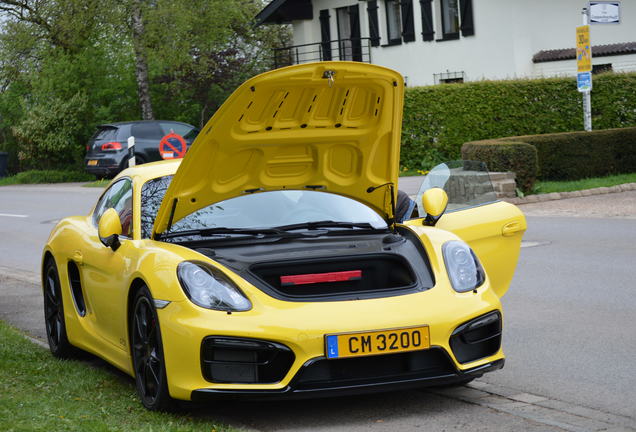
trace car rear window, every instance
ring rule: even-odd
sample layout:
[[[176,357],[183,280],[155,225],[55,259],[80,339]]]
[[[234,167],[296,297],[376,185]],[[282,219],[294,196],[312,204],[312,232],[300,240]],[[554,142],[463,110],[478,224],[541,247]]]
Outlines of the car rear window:
[[[117,128],[109,126],[100,126],[93,136],[93,140],[107,140],[112,141],[116,140],[117,136]]]
[[[144,139],[154,139],[159,140],[165,135],[157,122],[146,122],[142,123],[136,123],[132,125],[131,133],[133,137]]]

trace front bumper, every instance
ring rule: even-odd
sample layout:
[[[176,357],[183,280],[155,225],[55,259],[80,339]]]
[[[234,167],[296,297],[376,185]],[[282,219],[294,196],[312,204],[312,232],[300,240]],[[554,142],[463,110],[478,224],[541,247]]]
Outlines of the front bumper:
[[[194,390],[191,395],[191,401],[205,401],[219,399],[272,400],[316,398],[353,395],[394,391],[436,386],[457,384],[473,378],[477,378],[488,372],[494,371],[503,368],[506,359],[502,358],[464,371],[457,370],[444,373],[434,374],[423,373],[415,376],[380,380],[373,382],[361,382],[346,384],[342,383],[329,386],[321,386],[317,388],[307,388],[299,384],[303,369],[290,384],[281,389],[263,390],[239,389],[218,389],[206,388]],[[323,357],[309,361],[303,368],[310,367],[312,363],[319,361],[327,361]],[[432,348],[442,351],[440,348]]]
[[[201,310],[187,302],[174,302],[168,307],[159,311],[170,393],[175,399],[199,400],[217,396],[257,398],[296,398],[354,394],[457,383],[503,366],[504,355],[499,342],[493,345],[480,329],[467,324],[477,321],[492,327],[484,317],[494,315],[501,317],[499,300],[489,289],[476,293],[453,294],[455,302],[442,301],[447,297],[443,290],[430,290],[420,294],[354,302],[335,302],[327,304],[289,304],[285,312],[256,308],[250,312],[229,314]],[[325,360],[325,334],[408,327],[415,324],[430,325],[430,349],[411,353],[436,353],[437,359],[420,358],[418,354],[394,354]],[[290,368],[288,364],[267,371],[253,365],[266,363],[268,356],[242,354],[236,357],[225,352],[218,357],[205,357],[202,342],[211,338],[259,341],[265,345],[282,345],[294,353]],[[450,343],[457,338],[456,330],[467,328],[466,340],[477,348],[467,361],[458,359]],[[218,370],[206,370],[210,363],[219,363]],[[501,326],[492,329],[493,334],[500,333]],[[458,303],[465,308],[460,314],[457,309]],[[231,362],[237,362],[240,366],[233,368]],[[261,346],[266,351],[272,347]]]

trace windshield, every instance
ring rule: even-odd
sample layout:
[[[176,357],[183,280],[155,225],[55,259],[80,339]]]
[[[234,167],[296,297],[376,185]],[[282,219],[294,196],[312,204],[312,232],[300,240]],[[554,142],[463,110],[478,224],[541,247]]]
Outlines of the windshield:
[[[245,195],[219,202],[203,208],[174,223],[169,232],[176,232],[217,228],[269,228],[284,227],[313,222],[321,222],[330,221],[357,224],[365,223],[376,229],[386,229],[387,225],[383,218],[370,208],[359,202],[343,196],[324,192],[307,190],[284,190],[261,192]],[[173,176],[167,176],[147,181],[142,188],[142,235],[146,238],[150,237],[153,223],[165,192]],[[331,228],[338,229],[346,228],[331,225]]]

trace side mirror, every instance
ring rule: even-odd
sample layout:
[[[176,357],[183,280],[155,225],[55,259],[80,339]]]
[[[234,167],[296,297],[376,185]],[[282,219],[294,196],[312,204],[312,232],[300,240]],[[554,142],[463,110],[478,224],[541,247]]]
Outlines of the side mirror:
[[[98,224],[98,234],[101,242],[115,251],[120,247],[119,237],[122,233],[122,227],[119,215],[115,209],[109,207],[102,215]]]
[[[446,210],[448,202],[448,196],[443,189],[435,187],[425,191],[422,196],[422,204],[427,214],[424,220],[424,224],[430,226],[434,226]]]

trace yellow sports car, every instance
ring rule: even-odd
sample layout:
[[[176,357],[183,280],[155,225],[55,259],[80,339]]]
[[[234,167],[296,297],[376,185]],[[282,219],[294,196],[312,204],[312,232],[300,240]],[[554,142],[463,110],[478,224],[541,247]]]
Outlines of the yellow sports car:
[[[526,223],[523,214],[513,205],[496,200],[488,175],[479,164],[466,162],[439,166],[426,177],[417,201],[421,218],[396,213],[398,198],[397,188],[404,82],[399,73],[378,66],[352,62],[326,62],[294,66],[265,73],[244,83],[210,119],[182,161],[164,161],[126,169],[113,180],[88,216],[68,217],[57,224],[43,249],[42,270],[46,328],[52,355],[66,358],[81,349],[95,354],[134,377],[141,402],[149,409],[167,409],[173,401],[242,396],[251,398],[310,397],[461,383],[503,366],[501,297],[506,292],[514,272]]]

